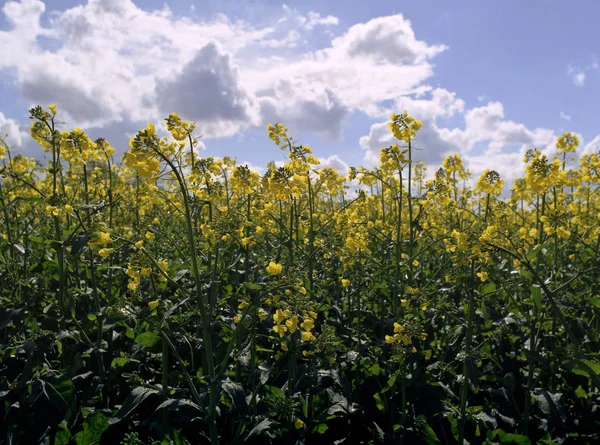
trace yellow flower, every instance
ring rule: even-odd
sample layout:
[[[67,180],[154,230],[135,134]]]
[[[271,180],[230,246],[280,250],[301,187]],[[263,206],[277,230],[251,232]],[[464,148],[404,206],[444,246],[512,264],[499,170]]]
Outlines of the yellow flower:
[[[50,104],[48,107],[48,108],[52,113],[54,115],[58,114],[57,113],[56,105],[54,104]]]
[[[271,261],[267,267],[266,270],[269,275],[277,275],[281,273],[282,271],[282,265]]]
[[[282,325],[277,325],[273,327],[273,331],[277,333],[282,337],[284,336],[286,331],[287,331],[287,327]]]
[[[478,272],[477,275],[480,279],[483,283],[484,282],[488,279],[488,273],[484,271],[485,272]]]
[[[261,308],[258,311],[258,315],[259,319],[264,320],[266,317],[267,319],[267,314],[265,310]]]
[[[299,316],[295,315],[290,318],[290,319],[286,321],[286,326],[288,327],[289,331],[289,332],[293,334],[297,329],[298,317]]]
[[[238,324],[239,323],[241,319],[239,315],[235,315],[233,318],[233,322],[236,324]]]
[[[101,248],[98,253],[102,258],[106,258],[112,253],[114,249],[112,248]]]
[[[238,305],[238,309],[240,310],[244,310],[245,308],[249,306],[249,304],[246,300],[242,300],[242,302]]]
[[[155,235],[151,232],[147,231],[145,234],[145,238],[149,241],[152,241],[155,237]]]
[[[295,422],[295,427],[296,429],[300,429],[304,426],[304,422],[300,419],[297,419]]]
[[[306,318],[301,324],[302,329],[305,331],[311,331],[314,327],[314,320],[310,318]]]
[[[273,314],[273,319],[276,324],[280,324],[286,317],[284,313],[281,309],[278,309],[274,315]]]
[[[401,306],[403,307],[407,307],[409,304],[409,300],[405,299],[401,299]]]
[[[316,337],[309,331],[303,331],[305,332],[301,332],[301,341],[304,342],[308,341],[312,341],[316,340]]]
[[[135,243],[135,247],[138,249],[141,249],[144,243],[144,241],[142,240],[140,240]]]
[[[159,305],[159,300],[153,300],[155,301],[151,301],[148,303],[148,307],[152,310],[155,310]]]
[[[342,287],[346,288],[350,286],[350,280],[346,279],[341,279],[341,281]]]

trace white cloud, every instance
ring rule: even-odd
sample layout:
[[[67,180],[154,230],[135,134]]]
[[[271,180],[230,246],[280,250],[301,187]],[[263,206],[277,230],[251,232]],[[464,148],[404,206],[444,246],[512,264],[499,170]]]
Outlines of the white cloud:
[[[323,16],[319,13],[314,11],[309,11],[306,15],[302,15],[299,11],[285,4],[281,7],[286,15],[280,19],[279,22],[290,21],[297,23],[301,28],[307,31],[311,31],[317,27],[331,27],[339,24],[339,19],[332,15]]]
[[[447,47],[432,45],[416,38],[410,22],[401,15],[382,17],[352,26],[319,50],[302,50],[298,45],[306,43],[303,36],[319,27],[330,28],[339,24],[339,19],[312,11],[304,15],[284,6],[284,19],[269,26],[255,27],[243,21],[233,22],[222,14],[207,22],[175,17],[168,7],[151,11],[141,10],[130,0],[93,0],[60,12],[52,11],[47,28],[41,28],[40,18],[46,7],[39,0],[8,1],[2,9],[14,28],[0,33],[0,43],[16,51],[0,54],[0,68],[13,68],[22,95],[31,105],[55,103],[69,125],[104,128],[118,122],[157,121],[174,110],[185,119],[196,120],[206,137],[229,136],[248,126],[263,126],[274,119],[288,123],[291,130],[313,132],[331,139],[338,138],[345,118],[356,109],[374,117],[380,115],[382,101],[432,89],[423,83],[434,73],[429,60]]]
[[[585,73],[581,72],[579,72],[573,75],[573,81],[574,85],[579,86],[584,86],[585,81],[586,77]]]
[[[187,119],[197,122],[202,132],[209,136],[230,136],[236,133],[241,126],[252,125],[254,115],[253,110],[254,102],[240,83],[237,67],[233,65],[230,56],[222,51],[216,43],[209,43],[198,51],[194,58],[184,66],[178,74],[168,79],[161,79],[157,82],[154,101],[162,115],[167,115],[173,112],[178,112]]]
[[[599,153],[600,153],[600,135],[595,136],[590,142],[585,145],[582,151],[582,154]]]
[[[429,45],[425,42],[416,39],[411,22],[398,13],[392,16],[378,17],[366,23],[360,23],[353,26],[343,35],[332,41],[332,51],[349,56],[352,59],[362,59],[373,60],[380,63],[405,64],[417,64],[428,60],[448,48],[444,45]]]
[[[560,113],[560,117],[565,120],[568,121],[570,121],[572,116],[568,115],[562,111]]]
[[[303,20],[303,26],[306,30],[310,31],[317,26],[325,26],[323,27],[331,26],[335,26],[339,24],[339,20],[337,17],[330,15],[323,17],[318,12],[310,11],[309,12],[305,20]]]
[[[349,167],[347,163],[346,163],[337,155],[330,155],[332,156],[322,158],[318,158],[320,162],[316,167],[318,169],[329,167],[335,170],[342,175],[347,175]]]
[[[522,124],[505,119],[503,105],[498,102],[491,102],[484,106],[464,110],[464,102],[445,90],[434,91],[429,99],[413,100],[405,100],[410,115],[423,121],[423,126],[413,143],[414,148],[423,148],[413,153],[413,159],[420,160],[429,166],[429,171],[436,171],[446,155],[459,153],[476,179],[486,168],[496,169],[508,183],[522,174],[524,170],[522,159],[526,151],[531,148],[537,148],[550,155],[554,152],[556,136],[553,130],[541,128],[531,130]],[[371,166],[379,163],[379,149],[398,142],[393,138],[386,122],[372,124],[369,134],[360,138],[360,146],[366,150],[365,159],[366,163]],[[439,126],[438,120],[442,117],[461,115],[465,127],[446,128]]]
[[[234,135],[248,127],[263,128],[268,122],[285,122],[292,134],[311,133],[330,139],[339,139],[347,116],[356,111],[378,120],[359,141],[368,164],[378,163],[379,149],[393,143],[386,121],[391,111],[407,111],[424,123],[415,142],[415,157],[434,167],[448,154],[459,152],[474,172],[493,167],[510,177],[520,173],[523,150],[535,147],[551,152],[556,136],[551,129],[533,129],[505,118],[503,105],[497,101],[469,109],[455,93],[427,84],[434,73],[432,60],[448,47],[418,39],[409,20],[399,14],[375,18],[340,30],[338,17],[312,11],[303,14],[285,5],[280,19],[259,27],[221,15],[209,20],[178,18],[167,8],[149,11],[138,8],[131,0],[89,0],[86,4],[50,14],[47,27],[40,26],[40,17],[47,11],[43,3],[36,0],[7,1],[2,10],[12,29],[0,32],[0,46],[10,50],[0,52],[0,69],[10,69],[24,98],[33,105],[55,103],[69,125],[85,128],[124,141],[147,121],[159,122],[172,111],[198,123],[198,131],[207,138]],[[583,84],[594,65],[567,68],[572,81]],[[312,34],[328,35],[335,30],[338,34],[317,48],[309,46]],[[320,160],[342,172],[348,167],[338,154]],[[16,122],[7,123],[2,114],[1,125],[19,128]],[[479,102],[486,101],[485,96],[477,96]]]
[[[581,62],[577,64],[571,63],[567,66],[567,74],[571,77],[572,81],[575,86],[583,87],[587,78],[587,73],[594,70],[598,70],[600,66],[597,55],[591,55],[587,63]]]
[[[329,87],[322,85],[312,84],[300,78],[294,78],[289,80],[281,79],[276,80],[274,88],[259,99],[262,119],[263,122],[284,122],[294,130],[312,132],[326,138],[335,139],[340,137],[343,119],[349,114],[349,109]]]
[[[23,138],[27,135],[21,132],[19,124],[16,120],[7,118],[5,116],[1,111],[0,113],[0,137],[4,140],[11,150],[14,148],[17,148],[21,146],[23,142]],[[8,133],[8,136],[5,135]]]

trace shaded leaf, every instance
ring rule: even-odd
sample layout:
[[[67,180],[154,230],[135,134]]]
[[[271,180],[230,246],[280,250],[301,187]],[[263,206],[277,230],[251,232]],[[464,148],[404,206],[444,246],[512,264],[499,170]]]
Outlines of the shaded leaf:
[[[119,422],[128,416],[146,399],[151,396],[159,393],[159,391],[151,388],[137,387],[131,393],[127,398],[124,403],[115,416],[111,418],[107,423],[111,425],[115,424]]]

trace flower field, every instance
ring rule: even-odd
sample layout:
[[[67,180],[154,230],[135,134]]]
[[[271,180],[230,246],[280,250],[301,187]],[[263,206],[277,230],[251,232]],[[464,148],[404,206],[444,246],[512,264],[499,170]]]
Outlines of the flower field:
[[[555,155],[532,150],[525,155],[525,176],[508,185],[495,170],[473,179],[458,155],[447,156],[439,170],[429,174],[414,148],[422,123],[406,113],[391,116],[389,128],[398,143],[381,149],[380,164],[373,169],[353,168],[343,174],[331,168],[321,168],[310,147],[297,143],[283,124],[268,125],[269,138],[289,158],[285,164],[269,163],[262,175],[230,158],[200,157],[194,126],[174,113],[164,120],[170,136],[161,139],[152,123],[135,135],[122,159],[114,159],[115,149],[104,139],[93,141],[80,129],[64,130],[56,106],[31,108],[31,134],[47,164],[14,153],[1,140],[0,219],[0,444],[463,444],[600,444],[600,154],[577,154],[578,138],[567,132],[557,140]]]

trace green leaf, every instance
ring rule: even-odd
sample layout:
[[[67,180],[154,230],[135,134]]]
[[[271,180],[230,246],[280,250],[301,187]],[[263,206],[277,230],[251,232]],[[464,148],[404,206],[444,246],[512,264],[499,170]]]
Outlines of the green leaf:
[[[542,244],[538,245],[533,249],[529,251],[526,255],[526,260],[531,261],[536,258],[541,251],[549,245],[546,244]]]
[[[0,329],[4,328],[11,322],[13,318],[20,314],[23,310],[24,309],[21,309],[15,310],[3,307],[0,307]]]
[[[247,404],[244,390],[241,384],[233,381],[228,378],[220,384],[223,390],[230,398],[233,405],[236,410],[245,410],[248,408]]]
[[[588,377],[592,377],[592,375],[598,376],[600,373],[600,364],[592,362],[588,360],[579,360],[577,359],[572,362],[576,365],[572,368],[572,372],[576,374]]]
[[[124,357],[116,357],[118,358],[114,358],[111,363],[111,368],[115,368],[125,366],[129,360],[128,358]]]
[[[423,427],[422,428],[422,432],[426,438],[427,442],[428,445],[431,445],[440,444],[440,441],[438,437],[435,432],[429,424],[425,423]]]
[[[249,433],[247,437],[245,438],[247,439],[253,436],[257,436],[262,434],[264,432],[268,432],[271,426],[272,422],[272,421],[268,419],[264,419],[256,425],[254,427]]]
[[[486,283],[481,287],[481,291],[482,295],[486,295],[491,293],[495,291],[496,289],[496,284],[492,282],[488,282],[490,283]]]
[[[312,434],[316,434],[321,435],[319,434],[324,434],[329,428],[326,424],[319,424],[312,428]]]
[[[147,331],[135,337],[135,343],[145,347],[151,348],[158,343],[162,339],[159,335],[152,332]]]
[[[119,422],[128,416],[146,399],[151,396],[159,393],[159,391],[154,389],[142,387],[136,387],[127,398],[124,403],[115,416],[108,420],[108,424],[111,425],[115,424]]]
[[[541,288],[538,286],[531,286],[530,291],[531,289],[531,294],[537,309],[542,309],[542,295]]]
[[[382,370],[378,363],[374,363],[373,365],[368,368],[366,373],[368,377],[369,376],[377,376],[381,374],[382,372]]]
[[[502,430],[495,430],[492,434],[492,439],[498,438],[500,440],[500,444],[505,445],[511,444],[516,445],[531,445],[531,441],[525,436],[516,434],[506,433]]]
[[[375,400],[377,408],[381,411],[385,411],[385,405],[381,396],[379,392],[373,395]]]
[[[86,417],[83,426],[83,431],[77,434],[75,438],[76,445],[91,445],[99,443],[101,437],[104,432],[109,426],[109,422],[106,416],[101,411],[97,411]]]
[[[244,284],[247,289],[254,290],[260,290],[263,288],[263,284],[255,283],[250,283],[246,282]]]
[[[598,296],[589,296],[588,298],[588,302],[593,306],[596,308],[600,308],[600,297]]]
[[[70,441],[71,437],[71,435],[67,427],[64,423],[62,423],[58,425],[58,427],[57,432],[55,436],[54,445],[68,445]]]
[[[575,393],[579,399],[580,398],[586,399],[588,398],[588,394],[587,391],[584,390],[580,384],[575,391]]]

